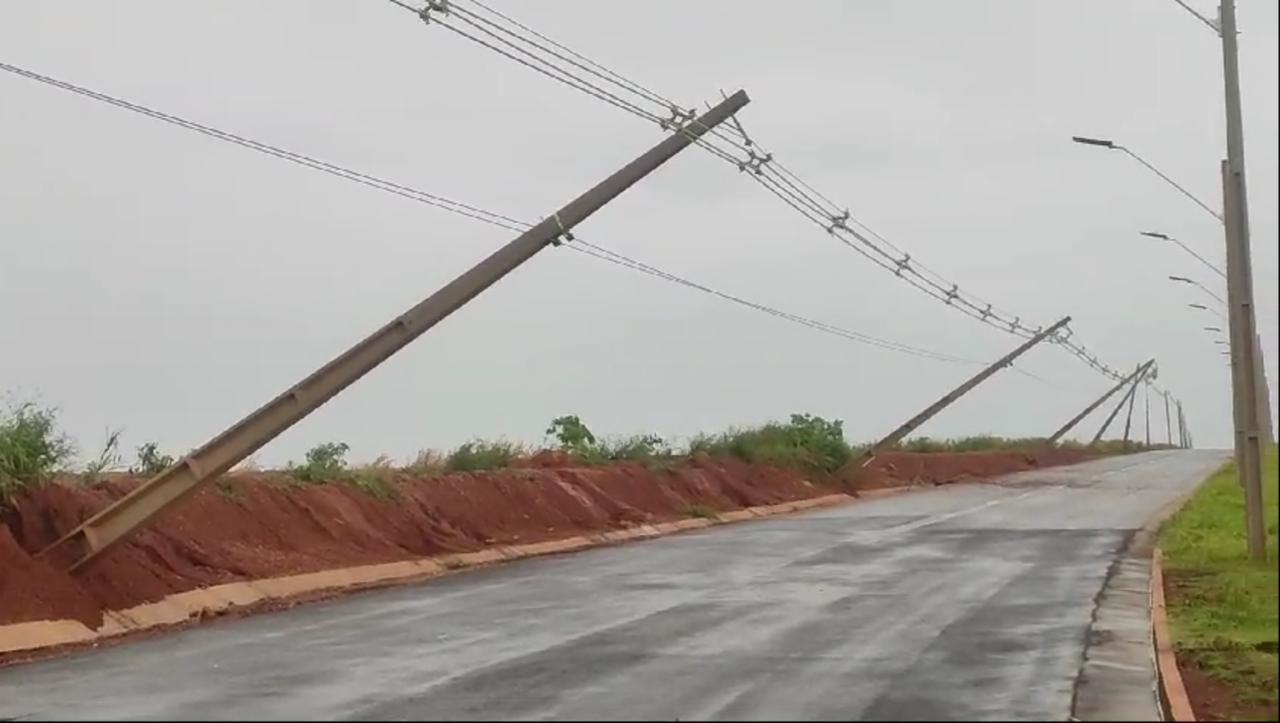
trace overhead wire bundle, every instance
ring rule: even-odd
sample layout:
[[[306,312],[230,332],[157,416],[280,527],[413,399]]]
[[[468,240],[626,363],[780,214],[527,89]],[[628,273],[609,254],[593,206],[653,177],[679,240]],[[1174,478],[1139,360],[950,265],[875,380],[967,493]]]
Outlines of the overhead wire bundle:
[[[732,125],[708,129],[696,144],[741,171],[815,225],[853,251],[931,297],[987,325],[1026,339],[1042,330],[966,290],[926,266],[855,217],[847,207],[836,203],[775,158],[735,120]],[[695,111],[593,60],[479,0],[428,0],[418,7],[403,0],[387,0],[414,14],[429,26],[437,25],[552,79],[670,131],[697,122]],[[1108,378],[1119,381],[1124,375],[1106,364],[1073,337],[1069,328],[1051,337],[1053,341]]]
[[[441,209],[464,217],[518,233],[526,231],[533,225],[516,218],[429,192],[220,129],[0,61],[0,70],[195,132],[219,140],[230,143],[378,190]],[[886,339],[786,311],[719,290],[576,237],[575,243],[564,246],[571,250],[619,266],[686,287],[795,324],[869,346],[937,361],[985,366],[985,361],[949,354]]]

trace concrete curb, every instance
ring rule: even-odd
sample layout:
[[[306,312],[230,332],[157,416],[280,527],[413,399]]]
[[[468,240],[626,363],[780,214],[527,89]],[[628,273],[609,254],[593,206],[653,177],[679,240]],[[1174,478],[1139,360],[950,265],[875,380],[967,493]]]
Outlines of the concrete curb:
[[[1161,551],[1157,548],[1153,554],[1151,578],[1151,606],[1152,628],[1161,706],[1166,720],[1179,721],[1195,721],[1195,715],[1178,667],[1172,639],[1168,626],[1164,590],[1164,581]]]
[[[360,590],[417,582],[461,570],[521,559],[652,538],[717,525],[851,503],[859,498],[844,494],[832,495],[730,511],[711,519],[694,518],[523,545],[499,546],[472,552],[223,584],[170,595],[158,601],[105,613],[103,624],[95,630],[76,620],[47,620],[0,625],[0,654],[27,652],[100,641],[128,634],[171,627],[263,603],[297,600],[317,594]],[[876,498],[905,492],[914,489],[905,487],[860,494],[865,498]]]
[[[1171,718],[1165,696],[1155,634],[1155,593],[1160,590],[1160,616],[1164,613],[1162,580],[1157,579],[1157,554],[1155,542],[1160,526],[1187,503],[1195,493],[1199,486],[1158,509],[1129,540],[1112,566],[1098,595],[1072,703],[1072,719],[1079,721],[1151,720],[1157,717],[1164,720],[1191,720],[1195,718]]]

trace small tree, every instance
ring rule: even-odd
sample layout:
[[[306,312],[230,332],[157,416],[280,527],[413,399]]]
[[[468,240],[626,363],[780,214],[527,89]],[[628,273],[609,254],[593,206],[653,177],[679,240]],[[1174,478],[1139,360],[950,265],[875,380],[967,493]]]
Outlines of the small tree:
[[[130,469],[130,473],[152,476],[156,475],[173,465],[175,459],[170,455],[160,454],[156,441],[144,443],[136,448],[137,466]]]
[[[577,415],[566,415],[554,419],[546,430],[546,434],[557,439],[561,450],[583,456],[588,456],[594,451],[598,440]]]
[[[305,454],[305,463],[301,465],[290,464],[288,468],[290,473],[299,480],[306,482],[323,482],[336,480],[344,475],[348,470],[345,456],[350,446],[343,442],[328,442],[316,445]]]

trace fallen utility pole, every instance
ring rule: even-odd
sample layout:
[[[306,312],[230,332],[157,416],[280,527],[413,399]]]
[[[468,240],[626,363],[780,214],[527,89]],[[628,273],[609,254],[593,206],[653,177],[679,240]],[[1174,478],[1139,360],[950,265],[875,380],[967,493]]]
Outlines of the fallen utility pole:
[[[1107,417],[1091,441],[1089,446],[1095,445],[1099,442],[1106,431],[1119,412],[1132,398],[1136,391],[1138,385],[1142,380],[1150,364],[1147,364],[1140,367],[1136,371],[1129,389],[1117,405]]]
[[[573,240],[569,230],[750,102],[741,89],[695,120],[684,125],[667,138],[399,316],[164,471],[86,521],[40,553],[53,561],[79,568],[253,453],[547,246]]]
[[[1128,376],[1122,379],[1051,435],[1046,442],[1051,446],[1055,444],[1076,425],[1099,407],[1118,391],[1135,379],[1140,371],[1154,363],[1153,359],[1140,366]],[[1168,419],[1168,408],[1166,399],[1166,416]]]
[[[896,444],[935,415],[1001,369],[1010,366],[1015,359],[1053,334],[1070,322],[1070,317],[1065,317],[1032,337],[1008,354],[993,363],[868,448],[861,456],[849,465],[858,468],[863,467],[873,459],[876,453]]]

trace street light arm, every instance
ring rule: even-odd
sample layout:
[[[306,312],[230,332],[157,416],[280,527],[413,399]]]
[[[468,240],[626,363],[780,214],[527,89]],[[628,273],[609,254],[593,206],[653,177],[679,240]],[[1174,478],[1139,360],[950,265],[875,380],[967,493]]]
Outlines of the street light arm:
[[[1225,273],[1216,266],[1204,258],[1178,239],[1167,235],[1163,233],[1148,231],[1141,231],[1140,235],[1175,243],[1188,253],[1217,273],[1225,279],[1227,278]]]
[[[1211,19],[1203,15],[1190,6],[1183,0],[1173,0],[1176,3],[1200,21],[1212,29],[1216,34],[1221,35],[1221,29],[1219,25]]]
[[[1225,306],[1226,304],[1225,300],[1223,299],[1207,287],[1200,283],[1193,280],[1192,283],[1203,291],[1211,296]]]
[[[1172,275],[1168,275],[1169,280],[1193,285],[1200,289],[1212,297],[1220,303],[1226,306],[1226,302],[1214,292],[1202,284],[1195,280],[1187,277]]]
[[[1200,255],[1178,239],[1170,237],[1171,240],[1212,270],[1224,279],[1228,278],[1226,273]]]
[[[1223,222],[1223,216],[1198,198],[1192,193],[1138,155],[1126,147],[1116,144],[1111,147],[1121,150],[1178,190],[1210,214],[1221,223]]]

